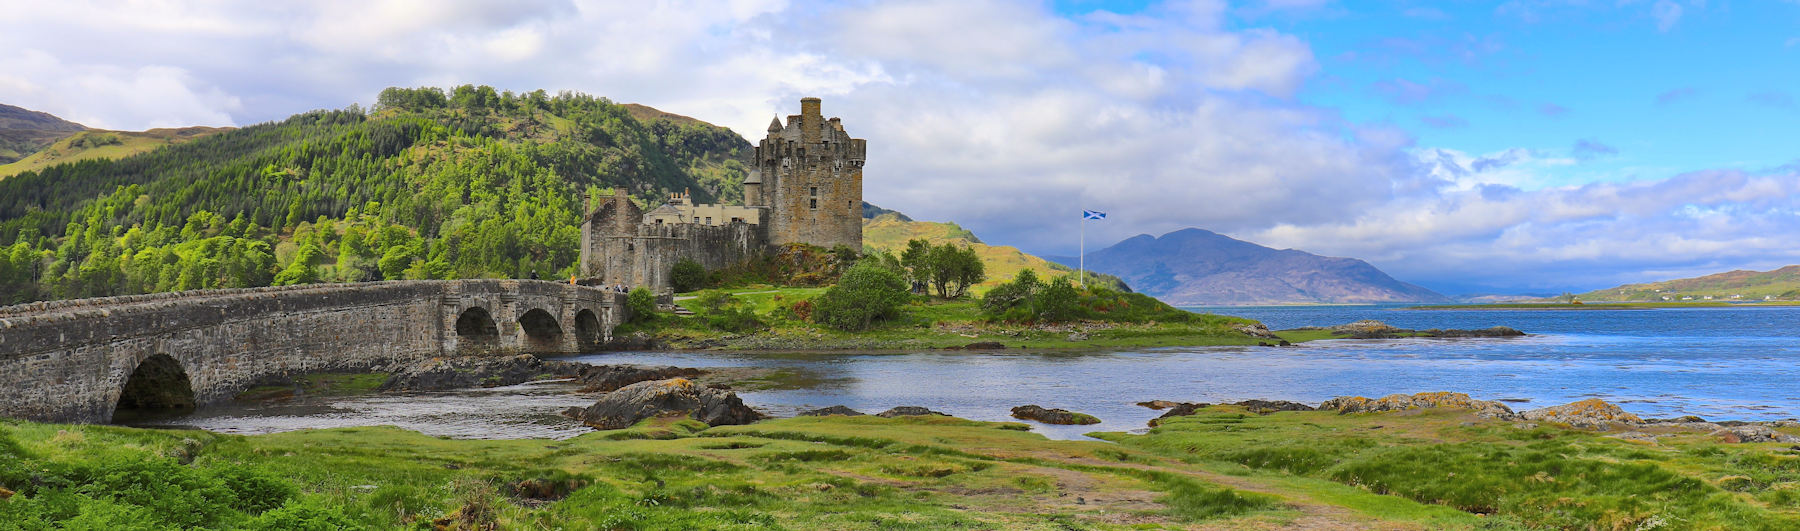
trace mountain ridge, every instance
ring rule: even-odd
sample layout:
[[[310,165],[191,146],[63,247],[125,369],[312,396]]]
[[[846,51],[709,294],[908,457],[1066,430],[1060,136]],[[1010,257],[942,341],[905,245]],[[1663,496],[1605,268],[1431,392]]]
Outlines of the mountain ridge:
[[[1577,294],[1575,298],[1586,301],[1670,301],[1693,300],[1800,300],[1800,265],[1790,265],[1768,271],[1736,270],[1694,277],[1625,285]]]
[[[1141,234],[1088,254],[1085,263],[1092,270],[1118,276],[1135,289],[1177,306],[1408,302],[1450,302],[1449,298],[1423,287],[1400,281],[1360,259],[1322,256],[1293,249],[1274,249],[1194,227],[1155,236]],[[1069,266],[1076,266],[1076,257],[1044,257]]]

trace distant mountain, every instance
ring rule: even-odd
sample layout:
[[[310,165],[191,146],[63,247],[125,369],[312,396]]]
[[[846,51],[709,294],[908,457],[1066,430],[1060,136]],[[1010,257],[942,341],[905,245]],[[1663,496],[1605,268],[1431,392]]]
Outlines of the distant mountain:
[[[50,114],[9,105],[0,104],[0,164],[8,164],[23,158],[49,145],[57,140],[87,129],[84,125],[64,120]]]
[[[229,127],[192,126],[180,128],[159,128],[138,132],[91,129],[75,132],[42,147],[20,159],[9,163],[0,163],[0,179],[29,171],[38,171],[54,165],[93,159],[119,159],[151,151],[164,146],[186,142],[233,129]]]
[[[1578,299],[1586,301],[1662,301],[1707,300],[1723,301],[1740,300],[1800,300],[1800,265],[1792,265],[1766,272],[1739,270],[1698,277],[1640,284],[1631,284],[1579,294]]]
[[[1330,303],[1450,302],[1449,298],[1425,288],[1396,280],[1363,260],[1320,256],[1296,250],[1278,250],[1191,227],[1156,237],[1141,234],[1087,255],[1086,266],[1092,270],[1118,276],[1139,291],[1176,306]],[[1065,265],[1076,266],[1075,257],[1050,257]]]
[[[974,292],[981,293],[1001,283],[1010,281],[1022,270],[1031,269],[1041,278],[1046,279],[1074,274],[1074,269],[1026,253],[1015,247],[991,245],[982,241],[973,233],[954,223],[914,221],[900,212],[882,209],[865,203],[865,213],[872,208],[881,210],[881,214],[864,220],[863,230],[864,247],[897,254],[904,251],[910,239],[923,239],[937,245],[952,243],[970,246],[983,261],[987,279],[974,287]],[[1089,271],[1088,283],[1106,286],[1122,291],[1131,291],[1130,287],[1115,277]]]

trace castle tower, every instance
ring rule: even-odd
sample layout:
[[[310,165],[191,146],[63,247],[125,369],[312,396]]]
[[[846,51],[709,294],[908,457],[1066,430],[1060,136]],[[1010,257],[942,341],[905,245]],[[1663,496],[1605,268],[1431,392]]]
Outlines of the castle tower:
[[[768,207],[768,244],[804,243],[826,247],[842,245],[861,251],[862,246],[862,171],[866,150],[866,140],[850,138],[838,118],[824,119],[821,113],[821,99],[808,97],[801,100],[801,114],[789,116],[785,127],[778,119],[770,126],[768,136],[757,145],[755,165],[745,181],[746,206]]]

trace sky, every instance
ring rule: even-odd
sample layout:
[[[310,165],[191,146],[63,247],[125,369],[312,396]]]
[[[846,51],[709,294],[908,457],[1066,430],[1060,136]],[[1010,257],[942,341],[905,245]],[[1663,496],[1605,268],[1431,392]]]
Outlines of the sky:
[[[1396,277],[1452,294],[1546,293],[1800,263],[1800,0],[1247,1],[945,0],[894,2],[487,0],[324,0],[309,2],[243,2],[222,0],[0,1],[0,101],[111,129],[255,124],[314,109],[369,105],[382,87],[486,84],[505,90],[573,90],[696,117],[758,139],[771,117],[798,113],[798,98],[812,95],[856,137],[869,139],[865,199],[923,220],[956,221],[988,241],[1046,255],[1074,255],[1083,208],[1110,213],[1084,228],[1090,251],[1131,236],[1200,227],[1268,246],[1365,259]]]

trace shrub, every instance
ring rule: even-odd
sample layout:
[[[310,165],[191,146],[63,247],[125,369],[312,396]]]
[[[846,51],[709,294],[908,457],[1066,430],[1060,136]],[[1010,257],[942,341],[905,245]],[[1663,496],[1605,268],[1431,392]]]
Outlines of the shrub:
[[[701,264],[689,258],[683,258],[674,264],[671,269],[670,278],[671,285],[676,292],[691,292],[706,287],[707,281],[707,272]]]
[[[1046,321],[1054,322],[1071,320],[1079,316],[1081,308],[1079,304],[1079,293],[1067,277],[1059,277],[1051,282],[1038,293],[1032,300],[1032,309],[1037,316]]]
[[[716,290],[707,290],[697,294],[695,301],[697,306],[707,311],[717,311],[729,305],[733,302],[733,296],[727,292]]]
[[[655,297],[648,289],[641,287],[631,289],[626,298],[626,307],[630,313],[630,322],[637,323],[648,322],[654,320],[656,313],[656,304]]]
[[[863,330],[869,328],[873,323],[895,317],[898,313],[899,306],[909,298],[905,281],[897,274],[876,264],[868,263],[859,263],[845,273],[839,283],[828,290],[819,299],[813,313],[814,321],[841,330]]]
[[[728,309],[716,312],[708,317],[708,324],[714,328],[727,332],[740,333],[763,329],[767,326],[758,318],[754,312],[748,309],[740,309],[732,310]]]

